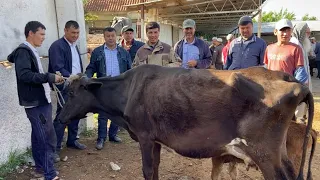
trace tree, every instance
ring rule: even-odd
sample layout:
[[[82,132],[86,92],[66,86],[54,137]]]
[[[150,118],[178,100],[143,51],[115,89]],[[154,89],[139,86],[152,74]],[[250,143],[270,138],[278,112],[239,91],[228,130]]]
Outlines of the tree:
[[[317,19],[318,18],[314,16],[310,16],[309,18],[309,14],[305,14],[302,18],[303,21],[308,21],[308,20],[312,21],[316,21]]]
[[[263,12],[262,17],[262,22],[276,22],[280,20],[286,18],[284,19],[295,20],[296,18],[296,17],[295,13],[291,12],[287,12],[289,11],[287,9],[283,10],[283,7],[279,12],[273,11],[267,12]],[[255,19],[252,20],[255,22],[257,22],[257,20]]]
[[[287,9],[284,10],[282,9],[278,12],[274,11],[268,12],[264,12],[262,16],[262,22],[276,22],[280,20],[286,18],[284,19],[294,20],[296,19],[295,14],[296,13],[290,12],[289,13]]]
[[[84,17],[86,22],[88,22],[93,21],[98,19],[98,16],[93,14],[86,11],[84,11]],[[89,0],[82,0],[83,2],[83,6],[85,7]]]

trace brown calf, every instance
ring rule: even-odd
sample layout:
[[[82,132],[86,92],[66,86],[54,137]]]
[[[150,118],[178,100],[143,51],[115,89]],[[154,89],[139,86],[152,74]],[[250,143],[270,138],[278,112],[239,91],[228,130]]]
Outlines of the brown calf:
[[[306,128],[304,124],[300,124],[293,122],[292,121],[288,129],[286,145],[287,149],[287,153],[290,160],[293,164],[295,174],[299,174],[299,168],[301,163],[302,153],[303,141],[304,143],[305,128]],[[215,158],[212,158],[212,172],[211,176],[212,180],[218,180],[220,177],[221,170],[224,163],[229,163],[228,168],[229,174],[232,180],[236,180],[238,175],[237,168],[237,163],[243,163],[243,161],[233,156],[223,156]],[[318,132],[313,129],[310,133],[308,144],[308,149],[312,148],[311,149],[310,157],[310,161],[309,163],[311,168],[312,159],[316,144],[316,143]],[[308,179],[312,179],[312,177],[308,177]],[[258,170],[258,168],[256,165],[256,169]],[[248,166],[247,169],[248,171]]]

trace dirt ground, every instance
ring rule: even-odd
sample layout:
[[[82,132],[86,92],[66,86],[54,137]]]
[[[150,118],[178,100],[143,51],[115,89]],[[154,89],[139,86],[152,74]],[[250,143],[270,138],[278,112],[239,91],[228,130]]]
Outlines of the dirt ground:
[[[100,151],[95,150],[95,135],[92,137],[81,137],[81,142],[85,143],[89,147],[85,150],[81,151],[67,148],[63,149],[61,156],[63,157],[67,156],[68,160],[65,162],[60,162],[55,165],[60,173],[60,177],[66,180],[113,180],[143,180],[141,166],[141,156],[138,144],[131,139],[126,132],[120,132],[119,135],[125,142],[118,144],[107,142],[104,149]],[[186,158],[171,152],[165,149],[162,149],[161,156],[160,171],[159,169],[161,179],[166,180],[210,180],[211,164],[210,159],[202,159],[202,160]],[[239,179],[248,180],[259,180],[263,179],[259,171],[251,169],[247,172],[242,164],[239,171]],[[320,149],[318,145],[314,158],[313,165],[313,179],[320,179]],[[28,180],[32,178],[30,174],[31,169],[28,169],[21,174],[12,174],[5,179],[10,180]],[[222,180],[226,180],[231,179],[227,173],[227,167],[225,164],[223,171]],[[111,169],[110,162],[114,162],[121,167],[120,171],[114,171]]]

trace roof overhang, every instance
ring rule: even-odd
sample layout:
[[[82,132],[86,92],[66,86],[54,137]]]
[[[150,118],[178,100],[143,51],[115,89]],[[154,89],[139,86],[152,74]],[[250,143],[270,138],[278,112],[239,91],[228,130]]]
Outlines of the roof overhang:
[[[125,5],[128,11],[133,11],[140,10],[143,5],[146,10],[156,8],[158,9],[158,19],[175,24],[182,24],[183,21],[188,18],[196,20],[197,30],[199,31],[208,32],[221,33],[221,31],[231,31],[237,27],[237,22],[241,16],[248,15],[253,17],[258,14],[261,4],[266,0],[209,0],[205,1],[201,0],[150,0],[146,2],[128,5]]]

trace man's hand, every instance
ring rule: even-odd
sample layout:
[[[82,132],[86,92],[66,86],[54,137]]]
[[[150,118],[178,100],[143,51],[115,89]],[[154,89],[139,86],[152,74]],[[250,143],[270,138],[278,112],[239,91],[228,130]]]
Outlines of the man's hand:
[[[91,49],[93,48],[87,48],[87,53],[91,55],[93,50]]]
[[[63,77],[59,75],[55,74],[55,83],[59,83],[63,82]]]
[[[197,65],[197,61],[195,60],[192,60],[188,61],[188,66],[191,67],[195,67]]]

